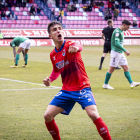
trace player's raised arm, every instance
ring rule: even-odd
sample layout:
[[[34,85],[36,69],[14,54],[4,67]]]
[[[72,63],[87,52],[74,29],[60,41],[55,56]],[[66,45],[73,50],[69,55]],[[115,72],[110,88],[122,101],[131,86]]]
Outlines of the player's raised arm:
[[[71,53],[81,52],[83,50],[83,46],[82,46],[78,44],[75,43],[70,46],[69,47],[68,52]]]

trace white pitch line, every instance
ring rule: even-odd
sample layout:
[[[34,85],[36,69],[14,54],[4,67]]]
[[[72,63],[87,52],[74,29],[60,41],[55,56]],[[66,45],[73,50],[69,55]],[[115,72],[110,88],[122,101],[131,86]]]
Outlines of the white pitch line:
[[[42,84],[41,84],[29,82],[16,80],[3,78],[0,78],[0,80],[4,80],[11,81],[24,83],[37,85],[44,86],[46,85]],[[62,88],[61,87],[53,86],[48,86],[51,88],[56,88],[54,89],[58,88]]]
[[[28,90],[37,90],[50,89],[56,89],[54,88],[33,88],[29,89],[4,89],[0,91],[16,91],[25,90],[23,91]]]

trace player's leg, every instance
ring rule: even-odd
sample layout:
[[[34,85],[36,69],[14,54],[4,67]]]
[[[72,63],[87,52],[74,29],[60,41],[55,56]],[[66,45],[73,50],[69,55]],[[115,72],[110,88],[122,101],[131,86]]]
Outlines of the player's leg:
[[[108,89],[115,89],[108,84],[108,83],[110,79],[112,74],[116,68],[117,67],[114,67],[110,66],[110,67],[107,73],[106,72],[105,80],[103,86],[103,88]]]
[[[15,67],[19,66],[18,65],[18,63],[20,56],[20,52],[24,49],[21,47],[19,47],[16,53],[15,62]],[[11,67],[12,67],[12,66],[11,65]],[[13,67],[14,67],[14,66],[13,65]]]
[[[140,85],[140,82],[134,82],[131,77],[131,75],[129,71],[128,65],[124,65],[120,66],[124,69],[124,74],[130,84],[131,89],[132,88],[136,87]]]
[[[61,140],[58,127],[56,123],[55,122],[54,117],[58,114],[64,111],[65,110],[61,108],[53,105],[49,105],[47,108],[47,109],[44,115],[45,123],[48,130],[54,140]]]
[[[119,53],[115,52],[116,51],[111,51],[111,58],[110,63],[110,67],[107,73],[106,74],[105,80],[103,86],[103,88],[108,89],[115,89],[108,84],[108,83],[110,79],[112,74],[118,65],[121,58]]]
[[[101,58],[100,63],[99,70],[103,69],[102,68],[102,66],[104,59],[106,56],[108,52],[107,43],[105,41],[104,45],[103,54]]]
[[[101,117],[100,117],[98,112],[97,109],[96,105],[92,105],[85,107],[85,109],[88,115],[96,126],[97,129],[100,135],[103,139],[104,140],[112,140],[112,138],[111,137],[107,126]]]
[[[26,45],[25,50],[25,56],[24,58],[25,64],[21,66],[23,67],[27,67],[28,57],[28,52],[30,48],[30,46],[31,44],[29,39],[25,41]]]
[[[27,67],[28,58],[28,54],[27,54],[29,49],[25,49],[25,56],[24,58],[25,64],[21,66],[23,67]]]

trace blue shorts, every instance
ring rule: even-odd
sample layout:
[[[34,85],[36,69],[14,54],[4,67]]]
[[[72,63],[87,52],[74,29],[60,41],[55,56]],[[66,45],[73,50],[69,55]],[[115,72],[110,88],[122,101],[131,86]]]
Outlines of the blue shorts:
[[[86,107],[92,105],[96,105],[96,103],[94,97],[92,93],[91,88],[85,88],[79,91],[71,91],[61,90],[58,92],[50,103],[49,105],[53,105],[61,108],[65,110],[62,113],[62,114],[69,115],[70,112],[74,106],[77,101],[80,104],[84,110],[85,108]]]

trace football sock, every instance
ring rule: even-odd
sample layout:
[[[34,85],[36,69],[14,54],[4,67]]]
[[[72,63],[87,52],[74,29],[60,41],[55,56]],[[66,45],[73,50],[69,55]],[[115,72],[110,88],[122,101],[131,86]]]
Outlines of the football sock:
[[[28,58],[28,54],[25,54],[25,65],[27,65]]]
[[[18,63],[20,56],[19,54],[16,54],[16,60],[15,58],[16,62],[15,64],[17,67]]]
[[[100,65],[102,68],[102,64],[103,62],[105,57],[101,57]]]
[[[125,77],[126,77],[130,84],[133,82],[132,77],[131,79],[131,75],[129,71],[125,71],[127,72],[124,72]]]
[[[103,139],[104,140],[112,140],[111,136],[110,135],[109,131],[106,124],[105,123],[102,119],[101,117],[97,119],[93,122],[95,124],[98,131],[100,135]]]
[[[108,84],[109,81],[112,74],[111,74],[108,72],[106,73],[105,82],[103,83]]]
[[[59,133],[59,130],[57,124],[56,125],[54,118],[52,121],[47,123],[46,121],[45,123],[47,128],[49,132],[52,136],[54,140],[61,140]]]

